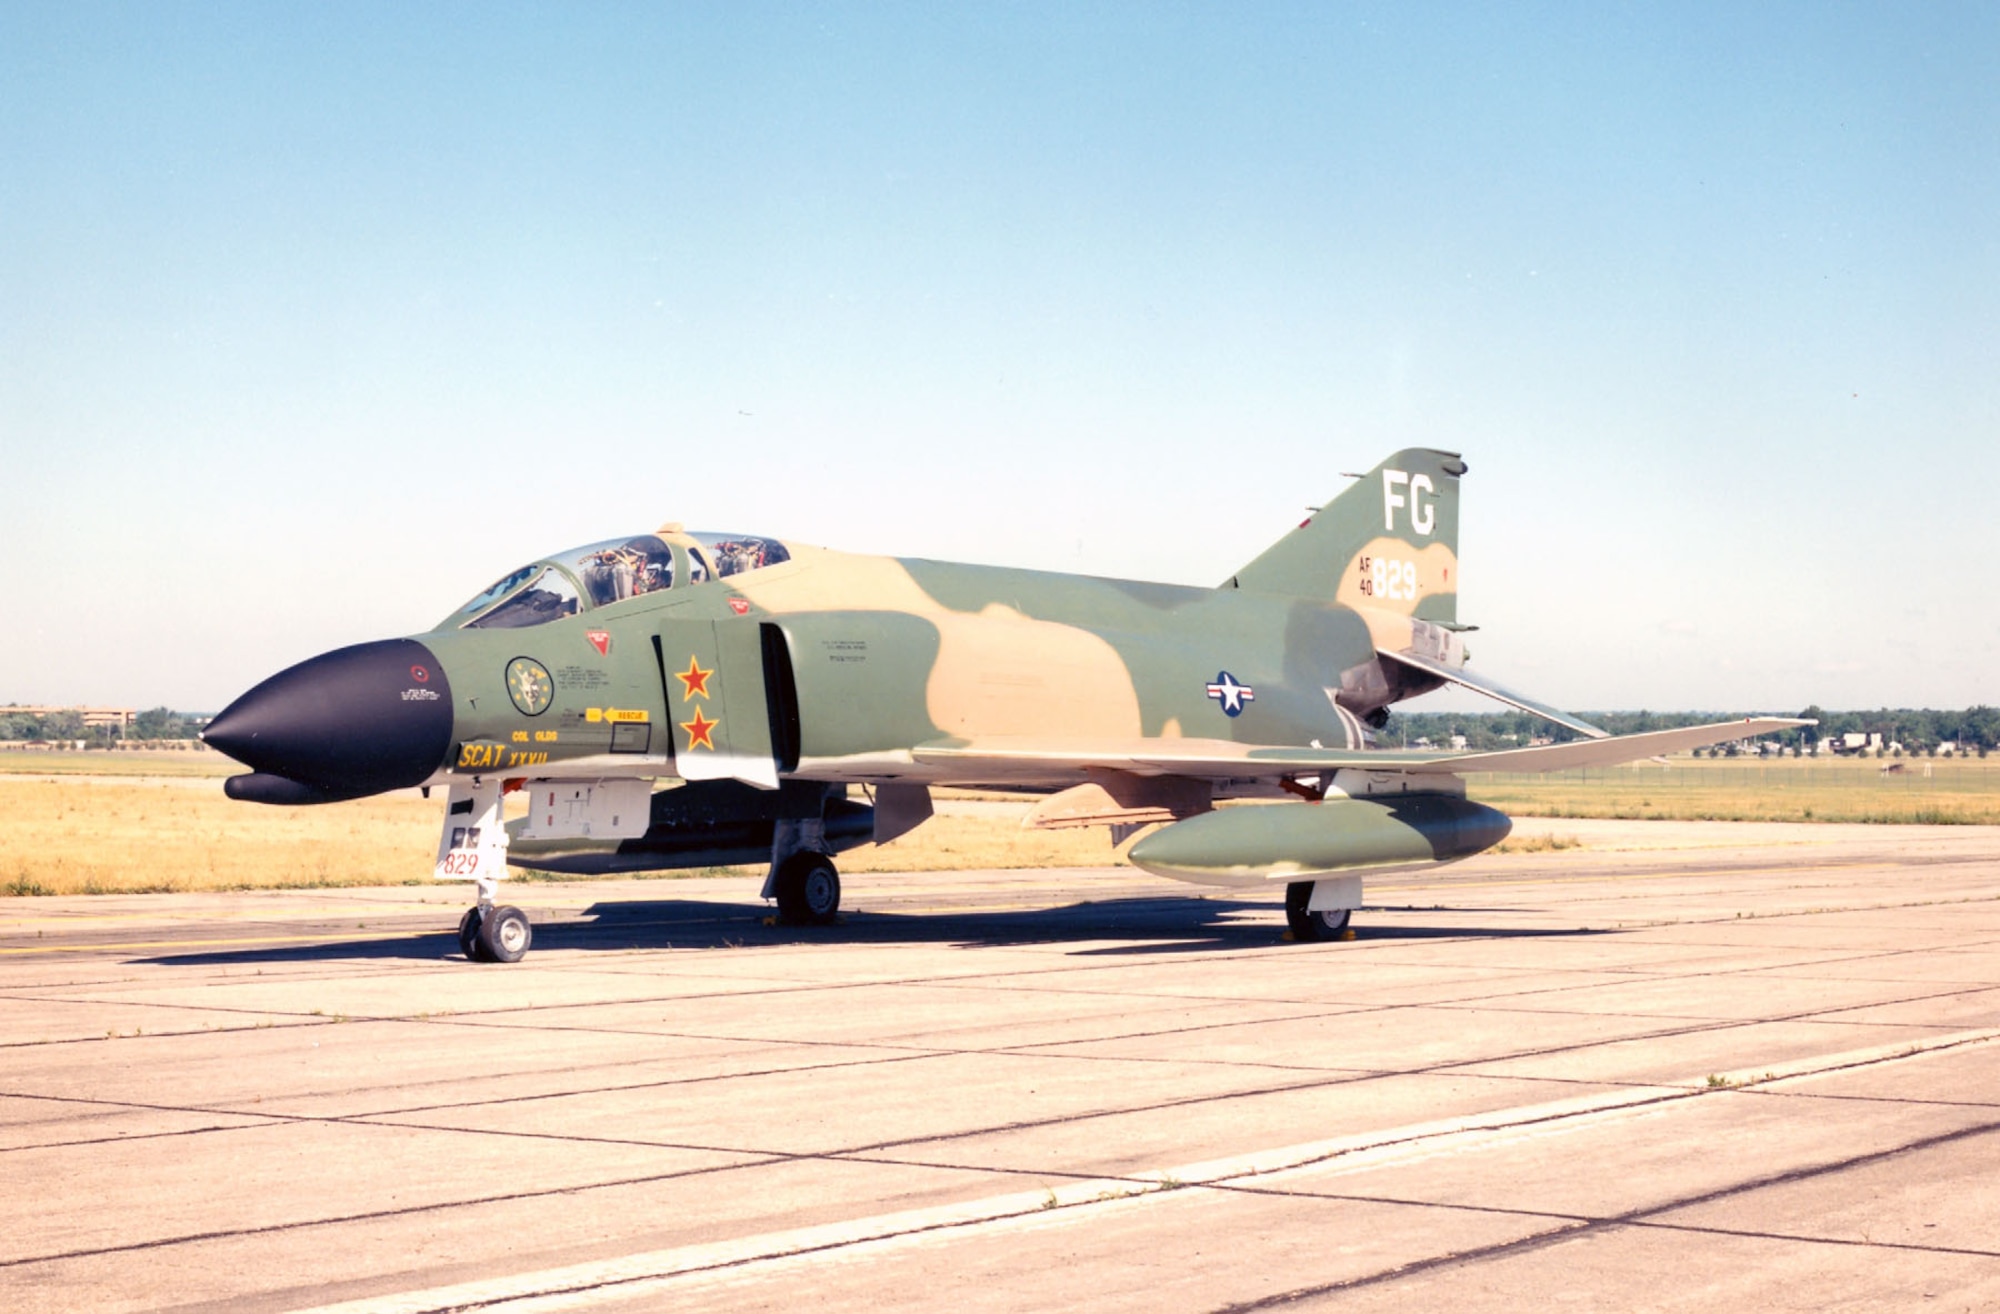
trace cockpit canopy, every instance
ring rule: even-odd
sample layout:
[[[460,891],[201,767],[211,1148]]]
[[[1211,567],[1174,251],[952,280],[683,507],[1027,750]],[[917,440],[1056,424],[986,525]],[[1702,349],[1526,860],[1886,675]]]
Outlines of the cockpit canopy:
[[[437,628],[526,628],[674,587],[677,578],[675,548],[655,534],[605,540],[545,558],[509,573],[462,606]],[[788,561],[791,555],[779,540],[750,535],[698,533],[686,536],[684,584],[695,585]]]

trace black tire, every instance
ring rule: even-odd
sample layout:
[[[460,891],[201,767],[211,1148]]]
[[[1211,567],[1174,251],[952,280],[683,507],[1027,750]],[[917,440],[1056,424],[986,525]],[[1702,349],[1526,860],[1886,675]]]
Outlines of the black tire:
[[[520,909],[508,905],[492,909],[482,920],[478,932],[478,943],[487,960],[504,963],[518,962],[529,949],[532,939],[532,930],[528,918]]]
[[[458,927],[458,941],[460,949],[468,961],[486,961],[479,939],[479,934],[483,918],[483,910],[475,905],[466,911]]]
[[[1312,912],[1309,907],[1314,882],[1290,882],[1286,889],[1286,912],[1287,922],[1295,942],[1310,943],[1338,938],[1348,928],[1352,910],[1342,909]]]
[[[831,925],[836,921],[841,897],[841,886],[837,871],[828,855],[811,852],[799,852],[786,859],[779,869],[776,885],[776,895],[780,922],[791,925]]]

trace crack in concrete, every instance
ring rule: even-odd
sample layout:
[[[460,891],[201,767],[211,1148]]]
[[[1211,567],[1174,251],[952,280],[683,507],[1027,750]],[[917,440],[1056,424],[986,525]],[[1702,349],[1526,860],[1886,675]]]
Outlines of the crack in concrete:
[[[1324,1296],[1381,1285],[1436,1270],[1487,1263],[1542,1249],[1558,1242],[1625,1227],[1768,1239],[1865,1249],[1893,1249],[2000,1259],[1999,1251],[1776,1233],[1654,1221],[1658,1215],[1739,1197],[1757,1191],[1849,1171],[2000,1131],[2000,1119],[1821,1164],[1804,1166],[1621,1213],[1598,1217],[1578,1216],[1571,1222],[1503,1242],[1430,1257],[1360,1276],[1295,1289],[1265,1297],[1213,1307],[1210,1314],[1249,1314]]]

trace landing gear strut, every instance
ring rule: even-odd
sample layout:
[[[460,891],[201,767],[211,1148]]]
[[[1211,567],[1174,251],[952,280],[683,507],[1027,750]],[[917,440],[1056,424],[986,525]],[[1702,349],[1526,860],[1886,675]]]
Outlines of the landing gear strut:
[[[830,856],[819,852],[801,851],[792,854],[779,865],[773,884],[780,922],[789,925],[830,925],[836,921],[842,891],[839,876]]]
[[[434,875],[439,879],[475,881],[478,900],[462,917],[457,930],[459,948],[469,961],[515,963],[525,955],[532,941],[532,929],[526,914],[516,907],[495,905],[499,880],[505,877],[508,838],[501,809],[506,782],[477,780],[452,783]]]
[[[1306,943],[1339,938],[1348,928],[1352,910],[1348,908],[1326,909],[1315,912],[1309,908],[1315,883],[1310,881],[1290,882],[1286,888],[1286,912],[1287,922],[1295,942]]]

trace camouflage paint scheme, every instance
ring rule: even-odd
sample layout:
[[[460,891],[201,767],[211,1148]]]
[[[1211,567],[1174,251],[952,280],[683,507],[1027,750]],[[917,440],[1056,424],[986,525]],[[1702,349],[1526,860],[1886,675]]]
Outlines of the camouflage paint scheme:
[[[1167,874],[1220,883],[1283,882],[1453,860],[1498,841],[1506,819],[1463,799],[1462,770],[1531,769],[1626,761],[1796,723],[1772,719],[1607,740],[1599,730],[1470,673],[1457,615],[1459,486],[1466,467],[1454,453],[1412,448],[1391,456],[1217,587],[1201,588],[843,553],[793,543],[689,533],[671,524],[649,538],[655,557],[617,566],[651,572],[652,590],[593,607],[573,561],[553,557],[538,568],[579,597],[574,614],[500,629],[487,623],[534,583],[492,590],[407,648],[433,657],[439,672],[364,696],[432,702],[448,686],[450,739],[441,760],[371,770],[365,779],[453,788],[439,873],[481,879],[483,908],[496,862],[497,786],[527,788],[538,803],[514,829],[512,861],[585,871],[670,866],[758,851],[765,830],[728,831],[769,814],[773,884],[788,858],[857,843],[855,817],[832,812],[849,784],[876,788],[871,837],[885,841],[929,816],[928,786],[982,787],[1052,794],[1030,817],[1037,826],[1170,824],[1134,848],[1134,861]],[[1486,755],[1377,751],[1366,740],[1391,705],[1451,680],[1579,730],[1583,741]],[[308,662],[248,693],[211,726],[210,742],[259,768],[232,795],[285,803],[353,795],[336,766],[290,767],[268,714],[283,680],[287,707],[300,705]],[[487,821],[479,870],[448,870],[454,819],[475,812]],[[1220,798],[1300,798],[1282,813],[1204,816]],[[644,796],[622,782],[700,782]],[[1359,884],[1307,896],[1357,905]],[[1379,797],[1414,794],[1442,801],[1414,807]],[[643,838],[678,837],[647,860]],[[580,557],[600,572],[617,552]]]
[[[1378,650],[1407,651],[1462,665],[1456,620],[1457,459],[1441,452],[1408,451],[1383,464],[1428,482],[1422,521],[1403,507],[1382,508],[1378,470],[1324,515],[1315,516],[1219,588],[1197,588],[843,553],[788,543],[789,561],[702,584],[662,591],[525,630],[441,630],[422,636],[466,696],[456,713],[459,742],[509,745],[528,728],[560,728],[560,738],[477,768],[537,767],[536,774],[590,775],[598,765],[636,766],[608,760],[609,723],[583,719],[593,707],[642,710],[654,726],[674,724],[673,746],[652,744],[660,776],[674,775],[672,756],[766,750],[767,727],[722,718],[711,748],[681,725],[698,705],[712,723],[738,685],[753,685],[749,720],[764,703],[760,625],[774,625],[786,640],[799,711],[797,775],[836,782],[903,780],[937,785],[1060,784],[1017,758],[984,758],[977,747],[1124,748],[1143,740],[1218,740],[1230,745],[1361,747],[1358,721],[1394,701],[1438,687],[1442,679],[1378,658]],[[524,719],[507,698],[502,673],[516,654],[532,655],[556,676],[555,714]],[[1206,688],[1225,669],[1255,694],[1231,717]],[[658,535],[676,548],[678,579],[688,578],[685,554],[704,552],[698,540],[671,526]],[[692,695],[673,676],[691,660],[716,673]],[[606,627],[614,634],[611,652],[600,654],[585,634]],[[1393,563],[1393,592],[1371,578]],[[651,641],[659,634],[667,669],[664,681]]]

